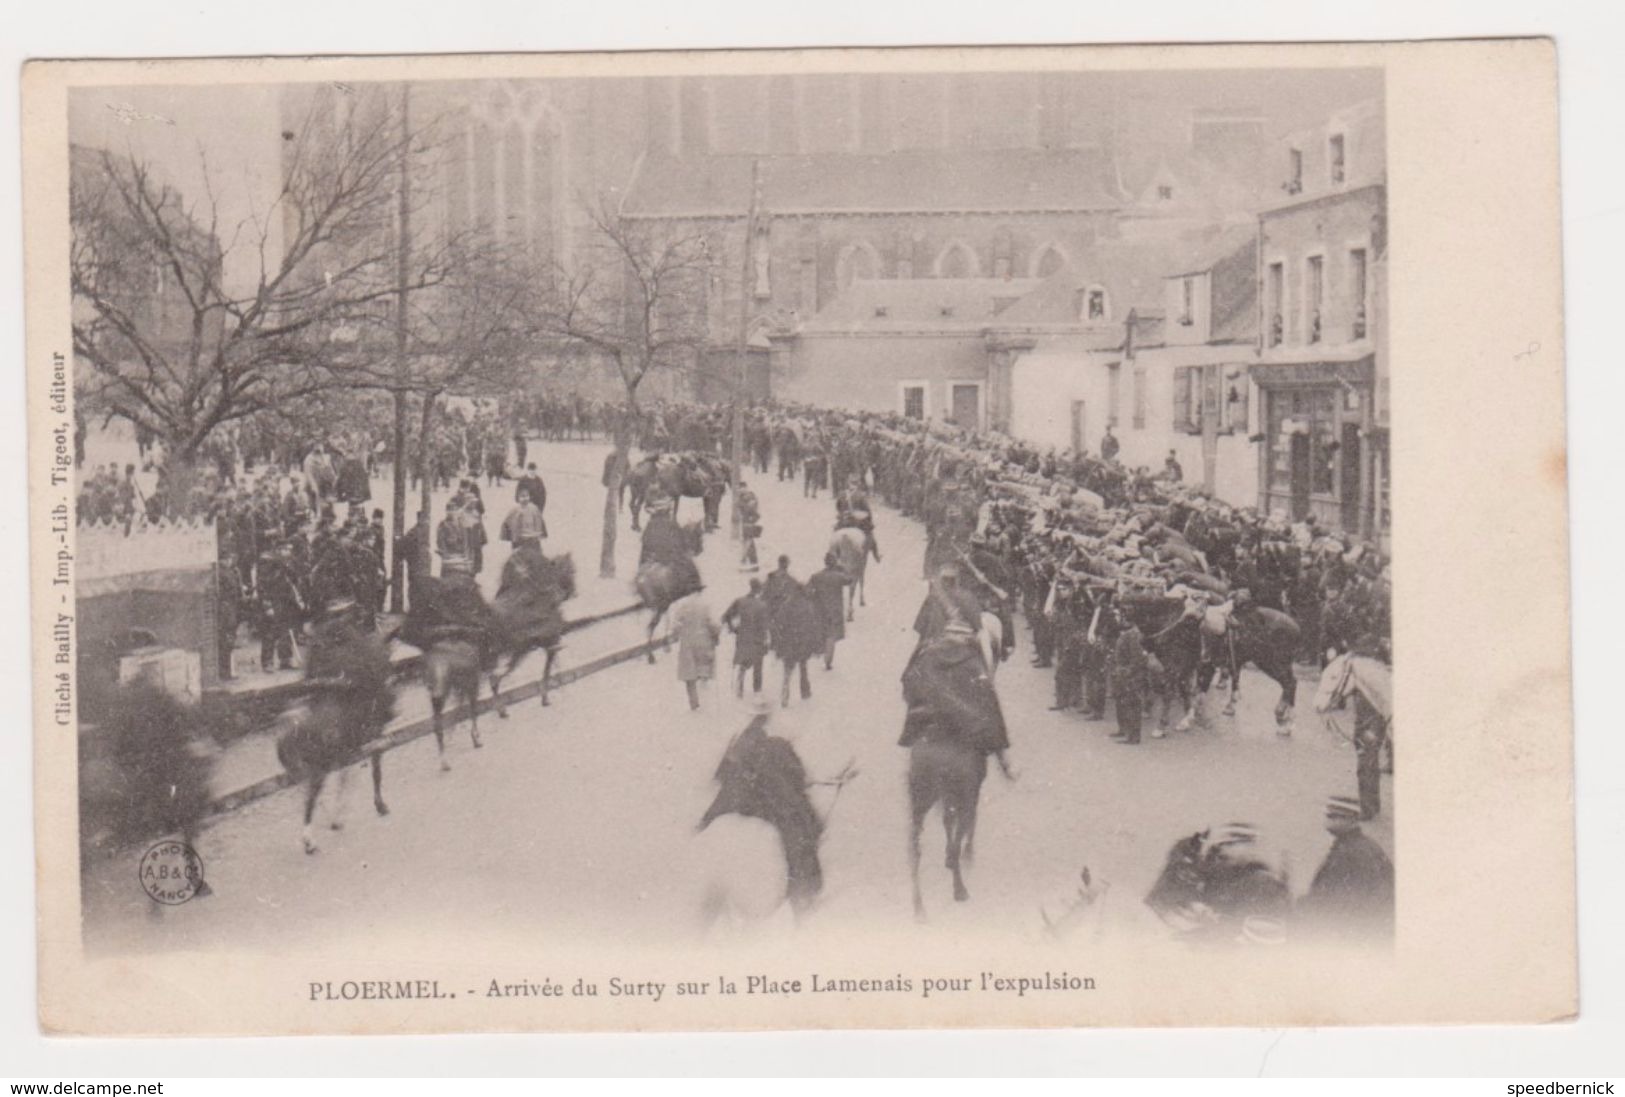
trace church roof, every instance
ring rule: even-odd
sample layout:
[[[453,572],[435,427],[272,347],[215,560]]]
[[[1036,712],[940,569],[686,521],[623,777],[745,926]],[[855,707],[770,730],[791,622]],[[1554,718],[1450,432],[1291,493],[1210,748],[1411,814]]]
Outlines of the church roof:
[[[740,216],[749,211],[753,160],[762,163],[762,211],[772,215],[812,213],[968,212],[1109,210],[1123,206],[1106,154],[1094,149],[1016,150],[910,151],[876,154],[842,153],[750,156],[742,155],[678,156],[652,153],[645,157],[630,186],[621,213],[631,217]]]

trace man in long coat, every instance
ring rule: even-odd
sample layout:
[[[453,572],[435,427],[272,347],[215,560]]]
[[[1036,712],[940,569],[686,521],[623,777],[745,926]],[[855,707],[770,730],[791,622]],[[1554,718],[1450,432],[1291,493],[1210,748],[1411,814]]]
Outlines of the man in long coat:
[[[698,826],[702,830],[721,815],[734,814],[763,819],[778,830],[786,858],[787,899],[798,917],[806,912],[822,890],[823,878],[817,850],[824,826],[807,794],[808,780],[804,765],[789,741],[767,734],[767,712],[759,712],[727,749],[715,774],[720,790]]]
[[[673,629],[678,645],[677,670],[679,679],[684,683],[691,711],[700,708],[698,684],[715,676],[715,652],[720,634],[720,629],[702,592],[696,592],[678,601],[673,614]]]
[[[836,643],[844,637],[844,591],[852,579],[839,567],[835,553],[826,553],[824,560],[825,567],[810,577],[807,584],[808,593],[818,609],[823,631],[823,657],[826,670],[832,669]]]
[[[743,696],[744,681],[747,669],[751,672],[753,693],[760,694],[763,683],[763,663],[769,648],[771,611],[762,595],[762,580],[751,578],[748,593],[730,604],[722,617],[722,624],[736,634],[733,662],[736,669],[736,696]]]
[[[818,608],[804,587],[785,571],[775,573],[784,577],[777,600],[768,599],[772,608],[771,627],[772,648],[784,667],[780,698],[782,707],[788,707],[790,700],[790,684],[793,673],[799,671],[800,697],[809,700],[812,694],[807,662],[824,647],[822,622]]]

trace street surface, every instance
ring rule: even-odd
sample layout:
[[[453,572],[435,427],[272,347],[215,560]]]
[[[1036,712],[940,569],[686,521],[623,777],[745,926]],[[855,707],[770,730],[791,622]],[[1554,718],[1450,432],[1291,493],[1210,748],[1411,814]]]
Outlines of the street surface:
[[[621,940],[656,946],[698,935],[701,884],[695,826],[716,791],[711,776],[726,745],[749,718],[727,675],[702,689],[702,710],[689,712],[670,652],[653,665],[627,662],[557,691],[549,709],[527,700],[507,720],[481,719],[485,748],[473,750],[464,724],[447,735],[451,773],[440,773],[429,736],[384,755],[386,819],[373,815],[365,766],[350,772],[345,830],[320,832],[321,853],[307,857],[299,843],[302,789],[286,789],[214,822],[197,843],[214,895],[155,913],[135,880],[136,851],[85,867],[85,931],[92,952],[230,948],[269,952],[306,945],[315,926],[329,942],[386,932],[420,935],[516,930],[556,940]],[[991,770],[983,790],[968,904],[952,903],[937,815],[927,819],[921,877],[932,924],[913,929],[906,855],[906,752],[895,745],[904,717],[899,678],[913,646],[912,620],[924,594],[921,527],[880,505],[876,525],[885,563],[869,565],[867,598],[828,672],[814,660],[812,699],[777,708],[780,668],[769,658],[766,693],[776,702],[770,730],[792,739],[813,778],[832,776],[851,760],[862,773],[840,793],[825,833],[823,901],[800,932],[837,939],[855,929],[1034,937],[1042,932],[1041,907],[1060,915],[1084,865],[1109,888],[1087,933],[1166,932],[1141,902],[1174,840],[1206,826],[1250,822],[1285,851],[1300,895],[1331,841],[1320,825],[1326,796],[1354,790],[1354,751],[1312,712],[1313,682],[1300,682],[1297,733],[1288,740],[1274,734],[1275,686],[1252,670],[1244,675],[1238,715],[1223,718],[1217,692],[1207,703],[1213,726],[1129,747],[1106,738],[1116,725],[1046,710],[1053,696],[1051,672],[1032,669],[1028,630],[1018,622],[1018,648],[996,679],[1010,729],[1014,782]],[[622,515],[617,580],[596,579],[604,443],[532,443],[531,452],[549,487],[547,552],[573,551],[582,593],[566,612],[577,617],[628,602],[638,543]],[[815,501],[769,475],[749,477],[763,504],[762,575],[785,552],[802,580],[820,567],[834,518],[828,492]],[[707,537],[701,568],[715,615],[747,585],[725,527]],[[645,614],[569,636],[564,667],[642,638]],[[507,550],[493,535],[512,498],[512,482],[485,491],[491,533],[485,573],[493,581]],[[422,687],[407,682],[397,704],[402,721],[428,714]],[[1391,850],[1390,813],[1367,829]],[[726,673],[733,644],[726,636],[717,654]],[[688,500],[679,517],[699,517],[698,501]],[[819,789],[814,802],[827,811],[830,791]]]

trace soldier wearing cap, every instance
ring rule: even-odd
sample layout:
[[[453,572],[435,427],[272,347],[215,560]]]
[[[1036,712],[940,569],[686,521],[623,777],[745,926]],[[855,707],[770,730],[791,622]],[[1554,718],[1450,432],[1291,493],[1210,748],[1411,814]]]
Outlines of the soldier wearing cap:
[[[1335,794],[1327,803],[1324,826],[1333,836],[1333,843],[1296,912],[1311,932],[1364,939],[1390,939],[1393,933],[1395,892],[1393,864],[1382,848],[1361,829],[1361,805],[1357,799]]]

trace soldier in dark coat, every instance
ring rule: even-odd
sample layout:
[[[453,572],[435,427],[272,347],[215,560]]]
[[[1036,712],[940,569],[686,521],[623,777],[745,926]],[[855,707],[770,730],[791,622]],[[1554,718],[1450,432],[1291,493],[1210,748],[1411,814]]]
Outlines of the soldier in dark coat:
[[[1150,684],[1150,670],[1141,632],[1132,622],[1125,622],[1112,650],[1112,681],[1118,728],[1112,739],[1129,745],[1138,745],[1141,741],[1141,721]]]
[[[283,541],[275,551],[263,554],[258,564],[256,631],[261,639],[261,667],[268,672],[273,669],[274,658],[284,670],[292,667],[292,633],[299,627],[305,603],[294,575],[292,545]]]
[[[804,914],[821,892],[823,880],[818,851],[823,825],[807,793],[808,781],[805,767],[790,742],[767,734],[767,715],[759,712],[729,746],[715,774],[720,789],[698,826],[702,830],[721,815],[736,814],[763,819],[778,829],[786,858],[788,899],[796,915]]]
[[[761,580],[752,577],[747,594],[735,600],[722,615],[721,623],[735,634],[734,665],[736,669],[736,696],[742,696],[746,671],[751,671],[753,693],[760,694],[763,683],[763,662],[769,650],[771,611],[762,595],[763,587]]]
[[[923,646],[941,635],[950,624],[962,624],[974,633],[979,630],[982,608],[975,594],[961,586],[959,568],[950,564],[939,569],[930,589],[917,614],[913,627],[919,638],[918,645]]]
[[[782,574],[784,579],[777,602],[768,599],[772,612],[770,628],[773,651],[781,661],[784,671],[780,697],[782,706],[789,707],[791,676],[799,670],[800,695],[803,700],[810,699],[812,693],[807,663],[824,645],[822,622],[817,605],[801,584],[782,571],[774,573],[769,579]]]
[[[910,747],[922,739],[955,742],[970,749],[994,755],[1005,774],[1010,774],[1004,755],[1010,745],[1002,710],[972,631],[956,619],[938,637],[916,649],[902,676],[904,697],[908,710],[899,746]]]
[[[1333,796],[1326,810],[1326,828],[1335,838],[1305,897],[1298,904],[1296,914],[1308,933],[1370,941],[1391,941],[1394,927],[1395,884],[1393,864],[1381,847],[1362,831],[1360,824],[1361,803],[1351,797]]]
[[[824,558],[825,567],[810,577],[807,584],[809,594],[818,608],[823,630],[823,653],[825,669],[832,669],[836,643],[844,637],[845,608],[843,592],[852,579],[838,566],[835,554],[827,552]]]

